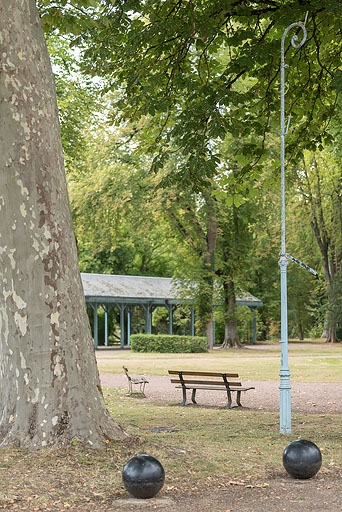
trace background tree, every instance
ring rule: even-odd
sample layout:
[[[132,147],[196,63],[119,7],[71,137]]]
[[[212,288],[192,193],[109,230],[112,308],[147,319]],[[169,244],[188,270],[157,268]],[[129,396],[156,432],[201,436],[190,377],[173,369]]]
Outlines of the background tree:
[[[79,173],[82,171],[83,157],[88,148],[88,143],[90,134],[89,130],[99,123],[99,117],[104,109],[101,101],[100,84],[81,74],[76,50],[71,45],[70,37],[54,34],[50,34],[47,38],[48,50],[53,66],[54,76],[61,128],[61,133],[65,164],[67,173],[77,168]]]
[[[217,259],[219,260],[216,270],[216,274],[218,282],[222,288],[222,299],[224,304],[225,332],[222,348],[235,347],[239,347],[238,324],[236,298],[249,281],[246,275],[248,271],[251,245],[248,240],[251,235],[250,227],[253,221],[250,216],[251,211],[250,204],[246,203],[237,207],[233,205],[226,210],[223,207],[220,212],[219,230],[222,234],[218,243]]]
[[[97,272],[118,274],[171,276],[174,270],[171,247],[172,238],[163,218],[161,207],[162,193],[156,188],[156,178],[149,173],[149,161],[147,156],[123,145],[122,141],[130,137],[131,127],[113,129],[102,122],[98,122],[95,134],[92,129],[88,130],[88,149],[79,168],[68,174],[69,187],[75,231],[78,243],[80,267],[83,272]]]
[[[153,119],[151,137],[154,160],[152,170],[159,171],[177,150],[182,165],[165,184],[170,184],[170,179],[195,192],[205,191],[212,179],[219,174],[222,161],[221,144],[228,136],[241,140],[239,174],[235,179],[247,180],[251,186],[260,174],[262,155],[278,120],[279,101],[277,83],[279,71],[279,44],[284,28],[295,20],[304,19],[306,8],[309,15],[307,25],[309,36],[303,48],[292,53],[288,77],[291,87],[287,93],[287,103],[294,122],[287,141],[289,153],[294,163],[300,157],[304,148],[317,149],[333,139],[328,122],[334,114],[341,81],[339,69],[341,45],[333,36],[341,29],[340,6],[336,1],[323,6],[315,2],[261,2],[249,5],[226,2],[218,7],[207,0],[199,3],[168,0],[161,4],[137,2],[129,7],[118,1],[105,6],[99,22],[84,36],[85,50],[85,69],[91,73],[100,74],[122,91],[113,105],[113,118],[117,122],[139,120],[144,116]],[[115,31],[115,39],[110,36]]]
[[[206,0],[199,2],[167,0],[161,3],[138,1],[133,4],[117,1],[105,3],[102,14],[83,36],[85,65],[87,71],[104,77],[121,93],[112,108],[116,121],[139,119],[143,116],[151,116],[159,129],[153,143],[156,168],[164,164],[177,147],[183,162],[182,170],[174,177],[189,187],[200,187],[216,173],[219,156],[212,141],[223,140],[227,134],[243,139],[250,134],[261,136],[278,122],[279,100],[276,85],[279,73],[279,43],[285,27],[294,21],[304,19],[305,11],[309,12],[308,25],[309,37],[304,47],[293,54],[288,77],[292,84],[287,96],[288,107],[293,117],[293,130],[288,138],[289,151],[298,156],[303,147],[313,148],[329,139],[328,122],[334,112],[341,79],[340,66],[341,42],[334,37],[341,29],[341,6],[336,0],[322,6],[320,1],[278,1],[249,4],[227,1],[220,4]],[[240,172],[251,173],[265,146],[249,141],[246,150],[249,158]]]
[[[265,305],[261,314],[264,337],[270,332],[276,333],[279,320],[278,248],[279,230],[277,215],[279,158],[271,147],[277,145],[273,134],[278,133],[279,87],[278,82],[280,41],[284,28],[294,21],[303,19],[308,9],[308,39],[301,51],[291,51],[291,65],[288,71],[287,107],[292,116],[291,129],[287,137],[288,171],[301,157],[306,146],[312,150],[321,149],[338,136],[337,130],[332,130],[330,121],[339,108],[338,95],[341,90],[341,74],[339,70],[341,43],[335,36],[341,28],[341,6],[336,0],[324,5],[317,1],[260,2],[248,5],[225,2],[219,6],[207,0],[196,3],[170,0],[160,3],[86,2],[76,1],[58,5],[44,1],[42,11],[46,27],[52,21],[61,31],[73,30],[76,35],[72,43],[83,48],[83,71],[101,77],[105,92],[116,90],[108,104],[109,120],[116,125],[114,132],[129,126],[130,136],[120,140],[130,154],[143,158],[145,186],[149,168],[155,172],[155,182],[167,197],[171,190],[180,189],[182,195],[180,213],[193,205],[192,196],[201,197],[219,183],[226,196],[226,205],[232,205],[237,196],[231,196],[222,169],[226,160],[223,143],[228,144],[237,161],[238,171],[234,175],[234,190],[241,188],[240,198],[256,190],[262,191],[263,197],[254,196],[254,216],[259,222],[253,226],[253,250],[250,259],[250,291],[264,299]],[[312,281],[296,268],[289,280],[289,292],[291,332],[301,332],[300,325],[309,321],[307,309],[304,320],[299,315],[302,305],[295,305],[292,295],[309,304],[308,297]],[[143,227],[138,223],[131,225],[129,204],[133,201],[127,201],[126,207],[121,210],[121,222],[101,236],[101,244],[113,248],[110,239],[130,240],[131,229],[118,230],[121,225]],[[154,268],[154,254],[147,236],[135,237],[135,243],[128,242],[128,251],[122,251],[122,262],[127,261],[138,247],[145,246],[151,257],[147,272]],[[112,215],[107,215],[110,192],[93,216],[97,227],[107,225]],[[308,251],[293,231],[292,236],[295,256],[302,252],[304,262]],[[153,177],[148,177],[149,184],[141,194],[135,195],[137,201],[151,205],[147,197],[152,191]],[[177,258],[173,258],[172,264],[157,268],[168,272],[177,269]],[[191,254],[180,240],[174,254]],[[106,250],[98,262],[101,268],[105,268],[110,253]],[[294,175],[289,184],[289,195],[298,193]],[[321,301],[321,287],[316,287],[315,305]],[[86,245],[86,237],[78,238],[81,253]],[[204,286],[204,303],[210,304],[205,295],[211,287]],[[192,259],[198,276],[197,257]],[[223,206],[221,202],[216,207],[216,216]],[[310,253],[310,260],[316,261],[317,254]],[[97,178],[94,171],[88,185]],[[135,185],[123,179],[128,188]],[[173,228],[170,238],[175,239],[176,232]],[[158,219],[164,219],[164,212],[160,211]],[[189,199],[187,206],[183,200],[187,194]],[[262,189],[255,186],[262,179]],[[198,201],[193,216],[198,215]],[[91,220],[84,224],[91,230]],[[81,209],[77,206],[75,210],[79,216]],[[274,254],[264,247],[274,248]],[[153,192],[152,198],[161,197]],[[216,237],[222,233],[219,227]]]
[[[299,171],[298,179],[301,206],[308,217],[320,252],[324,278],[326,285],[327,307],[326,325],[325,326],[327,341],[336,341],[336,318],[334,314],[328,314],[335,309],[334,304],[337,298],[336,294],[338,287],[334,286],[341,271],[342,257],[342,248],[341,239],[342,225],[341,174],[339,166],[330,155],[328,150],[323,152],[309,155],[304,159]]]
[[[183,260],[179,261],[173,275],[183,283],[187,295],[193,296],[197,306],[197,327],[199,331],[206,333],[210,348],[214,344],[212,327],[213,313],[214,287],[215,258],[217,231],[216,214],[216,205],[212,192],[209,188],[200,194],[195,192],[191,194],[175,186],[169,188],[167,192],[163,192],[162,209],[166,219],[174,233],[176,244],[184,246],[178,254],[183,254]],[[193,283],[197,285],[194,290]]]

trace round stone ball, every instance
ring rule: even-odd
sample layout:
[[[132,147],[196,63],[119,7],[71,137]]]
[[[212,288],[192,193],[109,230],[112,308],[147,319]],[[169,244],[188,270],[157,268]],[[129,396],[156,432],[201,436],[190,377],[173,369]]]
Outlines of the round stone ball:
[[[165,472],[161,463],[155,457],[145,454],[139,454],[130,459],[124,466],[122,474],[123,483],[127,491],[136,498],[141,499],[146,499],[154,497],[161,489],[163,487],[165,479]]]
[[[287,472],[293,477],[297,479],[308,479],[314,476],[320,469],[322,462],[322,457],[320,449],[318,448],[316,444],[310,441],[302,439],[298,439],[290,443],[285,449],[283,453],[283,465]]]

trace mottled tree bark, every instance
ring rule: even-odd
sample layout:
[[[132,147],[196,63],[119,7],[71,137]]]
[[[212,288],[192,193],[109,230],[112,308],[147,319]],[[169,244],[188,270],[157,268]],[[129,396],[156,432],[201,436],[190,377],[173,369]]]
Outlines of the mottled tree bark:
[[[15,444],[31,448],[57,446],[76,440],[89,446],[100,447],[110,438],[122,439],[125,435],[106,410],[102,395],[77,262],[77,255],[68,200],[54,85],[46,46],[34,0],[18,0],[0,3],[1,80],[0,85],[0,366],[0,441],[2,445]]]

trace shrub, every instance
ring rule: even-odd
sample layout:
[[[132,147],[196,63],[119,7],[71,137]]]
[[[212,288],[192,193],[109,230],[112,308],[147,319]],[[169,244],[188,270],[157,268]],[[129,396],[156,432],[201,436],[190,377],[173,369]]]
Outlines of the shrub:
[[[179,353],[191,353],[208,352],[208,345],[206,337],[192,336],[168,335],[137,334],[131,335],[131,351],[138,352]]]

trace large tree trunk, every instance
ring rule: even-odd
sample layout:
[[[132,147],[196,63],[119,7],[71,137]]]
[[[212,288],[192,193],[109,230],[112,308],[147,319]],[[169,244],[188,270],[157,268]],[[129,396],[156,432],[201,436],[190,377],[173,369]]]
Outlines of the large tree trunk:
[[[86,311],[67,194],[54,85],[46,46],[34,0],[2,1],[0,10],[1,71],[0,98],[0,282],[0,445],[13,444],[36,449],[68,443],[74,440],[95,447],[103,446],[106,439],[121,439],[126,436],[109,415],[104,404]]]

